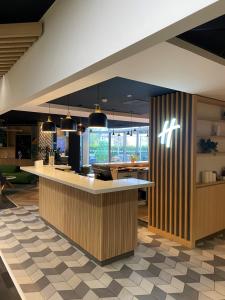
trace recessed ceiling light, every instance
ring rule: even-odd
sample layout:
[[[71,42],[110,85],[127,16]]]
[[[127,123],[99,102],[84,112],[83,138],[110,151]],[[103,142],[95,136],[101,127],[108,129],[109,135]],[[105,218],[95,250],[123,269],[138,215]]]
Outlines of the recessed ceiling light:
[[[104,103],[107,103],[108,101],[108,99],[107,98],[103,98],[100,100]]]
[[[134,95],[131,94],[127,94],[126,97],[128,98],[130,98]]]

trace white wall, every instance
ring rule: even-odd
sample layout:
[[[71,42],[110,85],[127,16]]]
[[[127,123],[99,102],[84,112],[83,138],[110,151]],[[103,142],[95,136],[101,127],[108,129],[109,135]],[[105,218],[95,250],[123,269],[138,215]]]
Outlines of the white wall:
[[[0,110],[12,109],[35,98],[73,81],[83,77],[109,64],[127,56],[144,47],[153,45],[159,42],[170,38],[182,32],[222,14],[221,6],[225,2],[214,0],[172,0],[168,1],[162,0],[113,0],[109,1],[101,0],[57,0],[44,17],[44,34],[13,67],[1,82],[0,97]],[[127,49],[119,55],[104,61],[104,59],[126,48]],[[132,48],[128,47],[148,37],[150,38]]]

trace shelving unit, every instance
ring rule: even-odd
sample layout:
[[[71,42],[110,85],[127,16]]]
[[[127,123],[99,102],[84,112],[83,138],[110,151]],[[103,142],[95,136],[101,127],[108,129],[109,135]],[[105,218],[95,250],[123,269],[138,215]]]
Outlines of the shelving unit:
[[[225,190],[225,181],[220,181],[205,183],[201,183],[201,171],[216,171],[218,175],[221,175],[222,168],[225,167],[225,122],[222,118],[225,111],[225,103],[216,101],[198,96],[195,97],[197,101],[196,106],[197,110],[196,115],[196,131],[195,135],[196,145],[195,151],[196,155],[195,160],[195,167],[196,177],[194,190],[193,215],[194,228],[193,235],[193,240],[195,241],[215,233],[225,228],[225,220],[224,216],[225,204],[224,198]],[[204,153],[200,152],[199,142],[201,138],[210,139],[218,143],[218,152],[214,153]],[[220,133],[216,134],[218,124]]]

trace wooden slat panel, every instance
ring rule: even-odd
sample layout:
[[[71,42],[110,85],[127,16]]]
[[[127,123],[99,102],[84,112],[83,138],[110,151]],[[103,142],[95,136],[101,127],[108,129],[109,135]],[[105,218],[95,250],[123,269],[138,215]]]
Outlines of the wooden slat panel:
[[[28,49],[33,43],[34,42],[23,42],[13,43],[5,42],[1,43],[1,38],[0,41],[0,49],[7,49],[20,48],[24,48]]]
[[[138,190],[123,191],[112,193],[96,195],[85,192],[41,177],[39,183],[39,205],[40,215],[51,224],[87,251],[96,258],[101,261],[132,251],[136,248],[137,238],[137,206]]]
[[[18,47],[20,48],[16,47],[18,48],[14,47],[16,48],[0,48],[0,54],[5,53],[3,54],[7,53],[11,53],[9,54],[14,53],[23,53],[28,49],[25,47]]]
[[[9,38],[13,37],[17,38],[24,37],[39,37],[42,33],[42,23],[38,22],[34,22],[30,23],[25,23],[5,24],[0,24],[0,37],[3,38]]]
[[[37,37],[33,36],[35,37],[28,37],[12,38],[2,38],[0,35],[0,44],[4,45],[5,44],[13,44],[17,46],[17,44],[28,43],[32,43],[36,41],[37,39]]]
[[[192,166],[193,152],[191,133],[193,129],[191,125],[192,119],[192,96],[184,93],[177,92],[163,96],[155,97],[151,99],[151,110],[150,123],[151,133],[150,144],[151,178],[155,183],[155,187],[151,192],[149,214],[151,217],[149,224],[151,228],[157,228],[158,231],[165,232],[165,236],[171,235],[176,240],[178,239],[187,244],[191,245],[190,238],[191,227],[190,229],[191,204],[193,193],[191,176],[193,168]],[[166,145],[161,145],[158,136],[162,129],[165,119],[169,121],[175,117],[182,128],[172,133],[171,148],[166,148]]]

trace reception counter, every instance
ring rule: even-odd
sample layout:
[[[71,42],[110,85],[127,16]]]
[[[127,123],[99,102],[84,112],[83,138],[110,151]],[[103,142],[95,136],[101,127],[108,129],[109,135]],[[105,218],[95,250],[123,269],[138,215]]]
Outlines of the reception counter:
[[[74,172],[68,172],[57,170],[54,167],[46,166],[40,167],[22,167],[21,169],[25,171],[39,176],[39,206],[40,216],[55,228],[61,232],[75,243],[79,247],[102,265],[122,257],[132,255],[137,241],[137,210],[138,188],[145,187],[150,187],[155,185],[151,182],[133,178],[104,181],[75,174]]]

